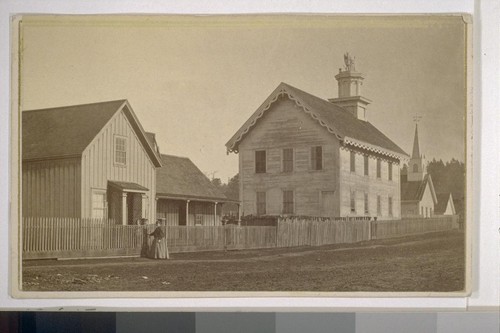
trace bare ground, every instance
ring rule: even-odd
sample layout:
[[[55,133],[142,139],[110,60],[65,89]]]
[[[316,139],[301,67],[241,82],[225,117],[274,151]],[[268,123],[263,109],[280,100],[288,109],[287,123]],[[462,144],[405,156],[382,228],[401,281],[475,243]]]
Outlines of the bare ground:
[[[170,260],[154,260],[143,258],[99,259],[57,261],[53,260],[24,261],[23,266],[23,290],[30,291],[396,291],[461,291],[464,287],[464,233],[454,230],[444,232],[349,244],[308,247],[193,253],[171,254]]]

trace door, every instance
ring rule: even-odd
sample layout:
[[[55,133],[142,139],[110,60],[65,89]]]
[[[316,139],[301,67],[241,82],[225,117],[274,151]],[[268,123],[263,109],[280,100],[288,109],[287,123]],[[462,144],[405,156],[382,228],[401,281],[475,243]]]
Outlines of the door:
[[[321,216],[328,217],[335,217],[336,212],[335,205],[334,195],[335,191],[322,191],[321,194]]]
[[[127,210],[128,224],[131,225],[137,224],[137,221],[143,217],[142,214],[142,195],[137,193],[128,193],[127,196]]]

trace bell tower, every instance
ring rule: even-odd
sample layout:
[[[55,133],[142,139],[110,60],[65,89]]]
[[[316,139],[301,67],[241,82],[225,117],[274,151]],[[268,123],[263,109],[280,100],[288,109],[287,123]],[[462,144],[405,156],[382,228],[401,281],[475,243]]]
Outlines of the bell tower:
[[[355,57],[353,57],[348,53],[344,53],[344,61],[345,65],[344,69],[339,68],[339,72],[335,77],[338,82],[338,98],[329,99],[330,102],[342,107],[355,116],[359,120],[367,121],[367,113],[366,108],[371,102],[370,100],[361,96],[361,92],[364,78],[363,74],[357,71],[355,67]]]

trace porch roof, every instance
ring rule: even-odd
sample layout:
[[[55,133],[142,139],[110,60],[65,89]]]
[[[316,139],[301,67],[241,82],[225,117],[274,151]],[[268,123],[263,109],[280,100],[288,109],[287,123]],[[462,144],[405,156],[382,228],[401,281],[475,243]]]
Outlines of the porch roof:
[[[129,182],[113,181],[109,181],[108,184],[122,191],[127,192],[138,192],[143,193],[149,191],[147,188],[140,185],[136,183]]]
[[[190,200],[226,202],[230,200],[214,185],[210,181],[197,167],[190,159],[183,157],[162,154],[162,167],[157,170],[157,192],[156,196],[159,198],[166,198],[186,200]]]

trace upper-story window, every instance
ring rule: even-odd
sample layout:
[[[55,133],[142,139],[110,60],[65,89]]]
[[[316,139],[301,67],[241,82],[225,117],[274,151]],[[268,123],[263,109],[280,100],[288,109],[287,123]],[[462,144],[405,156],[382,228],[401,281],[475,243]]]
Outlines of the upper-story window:
[[[416,164],[414,164],[413,167],[413,172],[416,173],[420,170],[418,170],[418,165]]]
[[[266,173],[266,152],[265,150],[261,150],[259,151],[255,151],[255,172],[258,173]]]
[[[364,158],[364,175],[367,176],[369,175],[369,160],[367,155],[365,155]]]
[[[389,181],[392,181],[393,177],[392,173],[393,171],[392,164],[390,161],[388,164],[388,177]]]
[[[292,172],[293,170],[294,159],[293,158],[293,149],[291,148],[285,148],[287,149],[283,149],[283,157],[282,155],[283,161],[282,159],[283,167],[283,172]]]
[[[312,169],[315,170],[322,170],[323,168],[322,148],[322,146],[314,146],[316,147],[311,147],[311,159]]]
[[[379,195],[377,195],[377,216],[381,216],[382,215],[381,212],[381,196]]]
[[[126,165],[127,161],[127,141],[125,137],[117,136],[115,136],[115,148],[115,164],[122,165]]]
[[[377,159],[377,170],[376,172],[377,178],[381,178],[381,160],[379,159]]]
[[[351,172],[355,172],[356,168],[355,167],[355,155],[354,151],[350,151],[350,170]]]

